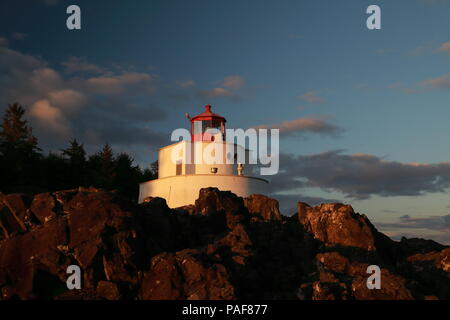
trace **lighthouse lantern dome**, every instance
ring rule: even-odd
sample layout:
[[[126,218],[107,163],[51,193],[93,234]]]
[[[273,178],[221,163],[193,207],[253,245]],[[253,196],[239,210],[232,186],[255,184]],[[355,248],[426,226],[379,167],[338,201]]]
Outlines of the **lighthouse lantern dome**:
[[[190,119],[191,123],[191,133],[193,141],[214,141],[215,136],[205,132],[209,129],[215,129],[219,130],[223,140],[225,139],[225,127],[226,119],[220,115],[216,114],[211,111],[211,105],[205,105],[205,111],[195,116]]]

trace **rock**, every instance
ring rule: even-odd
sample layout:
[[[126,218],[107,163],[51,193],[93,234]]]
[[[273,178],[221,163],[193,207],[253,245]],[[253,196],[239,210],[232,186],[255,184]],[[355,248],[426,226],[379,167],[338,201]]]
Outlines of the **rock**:
[[[140,293],[140,298],[145,300],[164,299],[210,300],[229,300],[234,299],[234,287],[229,283],[227,271],[224,266],[216,263],[209,262],[207,256],[196,250],[185,250],[174,254],[164,253],[156,256],[152,259],[150,269],[144,276]]]
[[[381,289],[367,289],[367,273],[359,274],[351,274],[355,277],[352,282],[351,288],[354,298],[358,300],[412,300],[413,298],[410,292],[405,286],[405,279],[399,276],[393,274],[386,269],[382,268],[381,271]],[[368,265],[361,265],[362,269],[366,269]]]
[[[0,228],[2,231],[3,237],[10,237],[15,234],[19,233],[24,232],[33,225],[33,220],[30,214],[28,209],[30,201],[30,197],[23,194],[12,194],[6,195],[0,194]]]
[[[36,217],[40,223],[44,223],[56,217],[56,201],[54,197],[51,193],[42,193],[44,194],[39,194],[34,197],[30,208],[32,212]]]
[[[250,216],[242,198],[237,196],[229,191],[221,191],[216,188],[202,188],[199,193],[199,197],[195,202],[195,212],[204,215],[214,215],[225,216],[228,228],[231,229],[236,225],[250,219]]]
[[[381,289],[368,289],[367,284],[367,279],[371,275],[367,273],[368,264],[352,262],[347,258],[336,252],[320,253],[316,256],[316,260],[319,265],[320,269],[326,270],[326,272],[320,272],[320,284],[327,282],[334,282],[329,279],[337,279],[341,278],[344,281],[339,283],[340,287],[347,287],[350,289],[346,292],[340,292],[341,296],[343,293],[346,298],[350,297],[354,299],[363,300],[409,300],[413,298],[411,294],[405,285],[405,279],[399,276],[393,274],[385,268],[381,268]],[[341,297],[334,295],[334,298]]]
[[[442,250],[437,252],[435,251],[427,253],[421,253],[413,255],[409,257],[408,256],[408,261],[413,262],[411,263],[424,262],[432,262],[436,268],[437,268],[450,273],[450,248],[446,248]]]
[[[97,286],[96,291],[97,295],[108,300],[119,300],[120,298],[120,294],[116,284],[108,281],[100,281]]]
[[[280,221],[282,218],[279,208],[279,205],[277,200],[258,194],[254,194],[244,199],[244,203],[250,214],[255,215],[261,216],[263,220],[269,221],[274,220]]]
[[[346,273],[348,268],[350,264],[350,261],[345,257],[336,252],[328,252],[326,253],[321,253],[317,254],[316,259],[317,262],[326,269],[338,273]]]
[[[314,238],[321,241],[327,246],[336,246],[355,247],[370,251],[375,250],[375,230],[365,215],[361,215],[354,212],[352,206],[337,203],[329,204],[323,204],[315,207],[311,207],[304,203],[298,202],[298,216],[300,223],[304,226],[306,230],[312,234]]]
[[[169,208],[163,198],[152,198],[140,205],[124,200],[115,193],[93,188],[79,188],[29,196],[20,194],[6,195],[0,194],[0,299],[78,299],[87,300],[148,299],[333,299],[450,299],[449,255],[450,248],[424,239],[403,239],[399,243],[378,232],[364,215],[354,213],[352,207],[341,204],[329,204],[312,207],[300,202],[298,216],[287,218],[280,215],[277,202],[262,195],[253,195],[245,199],[214,188],[201,189],[195,205],[173,209]],[[69,265],[79,265],[82,273],[82,290],[68,290],[66,285],[67,275],[66,270]],[[382,289],[367,290],[367,267],[374,264],[381,267]]]

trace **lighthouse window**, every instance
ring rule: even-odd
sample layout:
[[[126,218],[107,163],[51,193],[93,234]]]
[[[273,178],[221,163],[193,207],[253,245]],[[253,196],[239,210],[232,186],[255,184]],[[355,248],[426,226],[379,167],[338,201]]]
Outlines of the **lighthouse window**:
[[[221,126],[221,121],[219,120],[212,120],[212,122],[211,127],[216,128],[220,128]]]

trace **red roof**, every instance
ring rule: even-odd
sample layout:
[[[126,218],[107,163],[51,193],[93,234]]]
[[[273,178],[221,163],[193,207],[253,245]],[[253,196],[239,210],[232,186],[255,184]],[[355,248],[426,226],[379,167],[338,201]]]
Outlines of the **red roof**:
[[[191,121],[208,120],[212,120],[212,119],[216,120],[220,120],[224,122],[226,122],[226,119],[223,117],[219,115],[212,112],[211,111],[211,104],[210,106],[209,104],[205,106],[205,111],[202,113],[191,118]]]

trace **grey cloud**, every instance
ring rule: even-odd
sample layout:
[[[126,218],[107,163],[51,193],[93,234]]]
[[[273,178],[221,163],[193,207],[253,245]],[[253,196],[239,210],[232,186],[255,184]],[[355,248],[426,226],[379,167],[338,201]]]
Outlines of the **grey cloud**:
[[[0,37],[0,46],[3,47],[8,47],[9,45],[9,41],[8,39],[4,37]]]
[[[418,229],[430,230],[422,237],[431,238],[434,240],[444,244],[450,244],[450,214],[442,216],[427,216],[420,218],[413,218],[408,215],[400,216],[397,222],[381,223],[375,223],[377,228],[391,237],[395,239],[399,239],[402,237],[413,238],[417,237]]]
[[[85,57],[71,57],[67,60],[62,62],[61,65],[65,67],[65,72],[70,74],[72,73],[76,73],[85,72],[97,74],[106,73],[105,69],[97,65],[88,62]]]
[[[323,118],[299,118],[290,120],[279,123],[268,125],[264,125],[256,126],[255,128],[279,129],[282,136],[295,135],[303,135],[311,133],[328,136],[335,136],[344,131],[344,129],[334,124]]]
[[[304,93],[304,94],[297,97],[298,99],[311,103],[320,103],[324,102],[324,99],[318,95],[319,93],[319,91],[315,90],[316,91],[311,91]]]
[[[19,32],[16,32],[12,33],[12,38],[18,40],[24,40],[27,36],[27,34]]]
[[[437,89],[441,89],[445,90],[450,89],[450,79],[449,75],[444,75],[442,76],[425,80],[421,82],[421,85],[427,87]]]
[[[450,163],[446,162],[433,164],[427,164],[405,163],[393,161],[387,161],[373,155],[363,154],[346,155],[339,150],[310,155],[302,155],[280,154],[280,172],[272,178],[272,186],[279,191],[302,187],[317,187],[327,191],[335,191],[343,193],[347,197],[361,199],[369,198],[374,195],[383,196],[416,196],[436,192],[444,192],[450,185]]]
[[[441,230],[445,230],[450,231],[450,214],[442,216],[431,216],[420,218],[413,218],[408,215],[401,216],[397,222],[389,223],[378,223],[379,226],[384,228],[409,229],[419,229]]]
[[[44,149],[57,149],[66,144],[68,139],[75,137],[88,144],[96,143],[100,145],[106,142],[118,145],[159,145],[165,141],[162,133],[156,131],[148,125],[166,119],[166,112],[154,104],[156,88],[157,76],[151,74],[131,72],[124,72],[117,74],[110,72],[101,76],[91,77],[85,75],[77,75],[77,77],[66,77],[50,67],[45,60],[10,49],[0,47],[0,111],[3,112],[8,103],[17,101],[25,105],[30,122]],[[92,69],[87,62],[82,68]]]
[[[239,102],[243,99],[242,96],[234,92],[229,89],[220,87],[215,87],[217,88],[201,90],[198,91],[198,95],[201,99],[205,99],[214,100],[222,98],[232,102]]]

